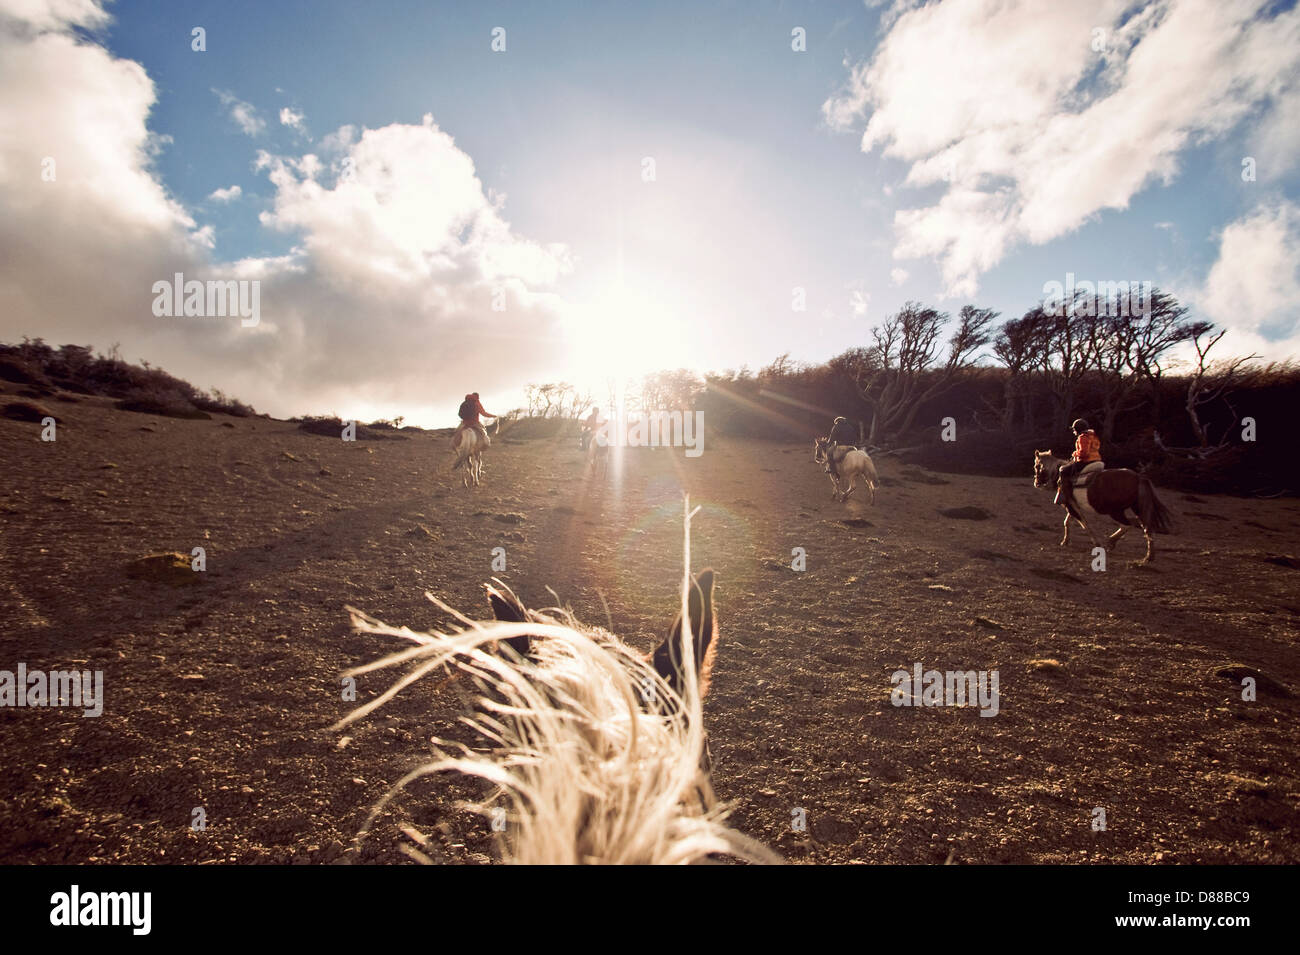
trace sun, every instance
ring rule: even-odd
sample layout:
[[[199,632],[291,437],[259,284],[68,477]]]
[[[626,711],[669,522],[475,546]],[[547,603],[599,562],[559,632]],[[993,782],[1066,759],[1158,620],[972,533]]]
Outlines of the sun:
[[[583,388],[590,388],[597,393],[612,381],[625,382],[657,371],[695,366],[695,356],[684,352],[689,340],[682,318],[645,297],[624,291],[611,293],[590,303],[574,305],[566,322],[568,345],[568,370],[565,378]]]

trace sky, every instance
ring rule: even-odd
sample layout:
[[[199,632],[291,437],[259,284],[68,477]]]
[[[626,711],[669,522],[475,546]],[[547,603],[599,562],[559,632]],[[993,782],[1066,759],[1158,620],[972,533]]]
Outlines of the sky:
[[[1300,21],[1296,4],[1245,0],[963,0],[879,2],[427,3],[0,0],[0,341],[32,337],[112,348],[277,415],[324,414],[448,425],[463,394],[477,390],[491,412],[518,406],[526,383],[565,380],[587,386],[660,368],[760,368],[781,354],[816,362],[870,341],[870,328],[911,299],[955,313],[968,302],[1016,318],[1071,274],[1092,281],[1152,282],[1230,332],[1219,348],[1278,360],[1300,354]],[[185,280],[258,282],[258,319],[157,314],[155,283]]]

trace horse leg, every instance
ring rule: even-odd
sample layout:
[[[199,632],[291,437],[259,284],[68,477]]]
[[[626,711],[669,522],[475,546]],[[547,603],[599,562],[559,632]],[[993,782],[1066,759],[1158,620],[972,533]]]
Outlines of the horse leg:
[[[1120,526],[1117,530],[1107,537],[1105,546],[1108,552],[1114,548],[1120,540],[1128,531],[1128,526]]]
[[[1137,522],[1142,532],[1146,542],[1146,552],[1144,557],[1135,563],[1139,566],[1148,564],[1152,559],[1154,551],[1154,542],[1151,534],[1146,524],[1138,517]]]
[[[1066,546],[1069,540],[1071,515],[1067,508],[1065,518],[1063,524],[1063,536],[1058,546]]]
[[[852,473],[849,477],[849,484],[847,490],[844,491],[841,497],[841,503],[847,501],[848,496],[852,493],[856,486],[857,475]]]

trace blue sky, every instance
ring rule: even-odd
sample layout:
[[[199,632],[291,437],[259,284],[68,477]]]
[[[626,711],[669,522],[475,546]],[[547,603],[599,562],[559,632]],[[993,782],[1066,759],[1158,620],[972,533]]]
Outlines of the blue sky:
[[[955,311],[968,302],[1018,316],[1069,271],[1085,279],[1152,281],[1233,330],[1236,349],[1291,355],[1296,341],[1297,110],[1296,5],[1198,0],[839,3],[194,3],[74,1],[72,10],[1,0],[12,69],[0,75],[21,99],[3,169],[62,151],[60,184],[34,210],[11,198],[14,232],[29,213],[22,255],[0,278],[6,339],[26,334],[112,345],[280,413],[434,414],[469,389],[509,404],[527,380],[597,381],[610,370],[760,366],[783,352],[816,361],[868,340],[870,327],[910,298]],[[123,274],[166,277],[185,265],[199,277],[261,277],[263,322],[256,330],[160,327]],[[60,202],[105,224],[101,250],[86,229],[64,235]],[[340,162],[360,162],[360,192],[339,189]],[[424,209],[439,227],[426,235],[400,211]],[[419,174],[389,182],[389,153]],[[509,288],[503,313],[488,305],[495,288]],[[206,30],[206,52],[191,50],[192,27]],[[1260,165],[1254,182],[1241,177],[1244,156]],[[506,51],[491,50],[493,28],[505,28]],[[806,52],[791,50],[793,28],[806,31]],[[58,277],[76,255],[90,264]]]

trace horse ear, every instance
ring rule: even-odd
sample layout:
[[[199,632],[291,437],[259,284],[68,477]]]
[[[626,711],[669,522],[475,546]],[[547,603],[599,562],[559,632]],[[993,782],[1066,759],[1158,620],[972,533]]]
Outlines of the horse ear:
[[[531,617],[519,598],[504,584],[496,580],[501,589],[489,584],[485,586],[494,617],[498,622],[528,622]],[[531,637],[525,634],[505,640],[520,656],[526,656],[531,648]]]
[[[713,602],[714,574],[713,569],[704,569],[692,582],[688,604],[693,637],[694,653],[701,699],[707,694],[716,647],[718,631]],[[679,613],[665,641],[654,652],[652,662],[655,669],[679,696],[684,695],[685,685],[682,620]]]

